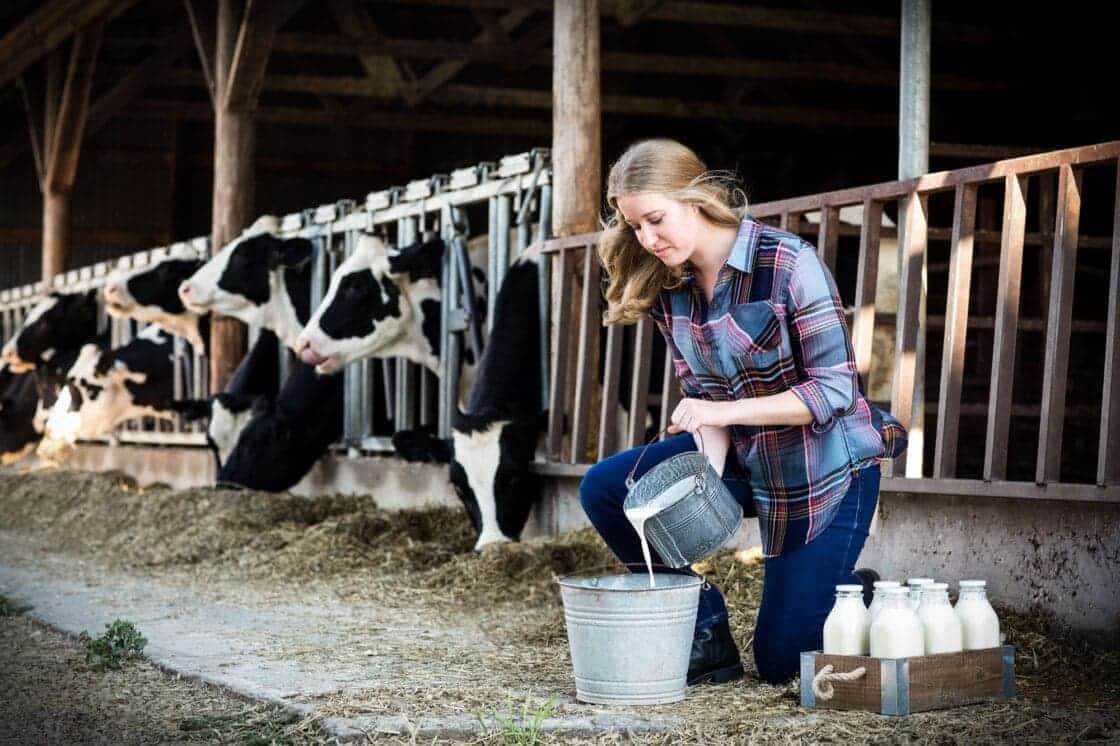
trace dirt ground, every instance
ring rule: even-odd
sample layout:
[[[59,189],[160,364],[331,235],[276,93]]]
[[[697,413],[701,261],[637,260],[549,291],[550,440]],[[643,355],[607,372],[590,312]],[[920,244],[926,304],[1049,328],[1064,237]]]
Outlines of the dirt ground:
[[[503,546],[476,556],[466,515],[449,509],[383,513],[367,499],[335,496],[313,498],[218,490],[176,491],[156,486],[141,489],[122,476],[59,472],[24,473],[0,469],[0,564],[52,567],[59,573],[90,579],[123,576],[179,586],[195,594],[248,607],[300,603],[337,612],[340,621],[330,641],[283,647],[276,652],[309,665],[378,653],[399,662],[398,675],[370,681],[361,690],[296,700],[318,706],[320,717],[401,714],[464,715],[543,712],[551,701],[555,716],[578,717],[622,708],[595,708],[575,702],[562,613],[554,578],[569,573],[613,571],[617,566],[599,539],[587,530],[547,540]],[[799,707],[797,682],[778,687],[762,684],[753,673],[732,685],[693,688],[683,703],[628,710],[629,714],[678,718],[681,726],[668,735],[633,737],[639,743],[1060,743],[1120,741],[1120,652],[1080,637],[1037,616],[1000,613],[1010,643],[1017,645],[1017,700],[893,719],[862,713],[807,711]],[[177,680],[147,666],[106,674],[82,672],[78,644],[19,618],[1,621],[0,686],[20,693],[2,719],[20,724],[27,743],[66,742],[162,743],[196,741],[196,735],[177,730],[183,721],[219,723],[211,742],[246,742],[241,735],[262,731],[277,742],[314,743],[324,738],[315,721],[287,722],[282,711],[251,705],[211,687]],[[761,591],[762,566],[754,554],[723,553],[701,570],[727,594],[735,634],[750,669],[750,639]],[[395,636],[387,623],[344,624],[354,611],[407,620],[416,634]],[[495,732],[481,742],[505,743],[512,734]],[[567,740],[609,744],[620,736]]]

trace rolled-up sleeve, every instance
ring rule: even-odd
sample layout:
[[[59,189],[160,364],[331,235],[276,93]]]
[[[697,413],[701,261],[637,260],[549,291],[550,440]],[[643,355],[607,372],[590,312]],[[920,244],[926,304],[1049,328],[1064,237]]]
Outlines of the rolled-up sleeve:
[[[790,388],[812,413],[815,429],[829,428],[834,417],[850,411],[858,394],[858,373],[843,312],[843,305],[831,276],[811,246],[805,245],[800,252],[790,276],[787,301],[788,326],[795,356],[801,364],[806,379]]]
[[[658,297],[650,309],[650,315],[660,331],[666,342],[667,352],[671,357],[674,369],[679,380],[683,396],[687,398],[706,398],[704,390],[684,359],[673,337],[673,317],[667,311],[663,297]]]

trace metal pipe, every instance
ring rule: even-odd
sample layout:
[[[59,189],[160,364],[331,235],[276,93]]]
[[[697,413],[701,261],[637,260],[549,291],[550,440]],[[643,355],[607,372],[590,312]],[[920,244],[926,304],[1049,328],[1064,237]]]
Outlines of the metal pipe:
[[[509,267],[509,259],[510,245],[509,238],[511,222],[512,195],[502,195],[496,198],[498,203],[497,218],[497,257],[496,261],[497,273],[490,278],[489,295],[493,300],[490,309],[490,317],[492,318],[498,292]]]
[[[488,335],[492,327],[496,298],[495,290],[498,273],[498,215],[497,196],[488,199],[488,229],[487,274],[489,291],[487,295],[486,331]]]
[[[907,179],[927,174],[929,169],[931,0],[902,0],[901,26],[899,179]],[[905,468],[906,477],[917,478],[922,476],[925,408],[925,377],[927,313],[927,274],[928,254],[923,252],[918,317],[918,333],[915,354],[915,373],[908,455]],[[901,220],[898,227],[899,263],[899,277],[902,277],[902,248],[905,244],[905,223]],[[902,199],[900,215],[906,214],[906,204],[913,196]]]

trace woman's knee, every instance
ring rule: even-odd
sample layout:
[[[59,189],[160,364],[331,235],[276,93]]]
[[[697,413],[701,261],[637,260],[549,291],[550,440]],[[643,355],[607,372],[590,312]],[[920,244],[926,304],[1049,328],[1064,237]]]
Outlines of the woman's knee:
[[[610,501],[610,470],[601,462],[589,468],[580,483],[579,492],[579,499],[585,513],[592,520],[608,508]]]

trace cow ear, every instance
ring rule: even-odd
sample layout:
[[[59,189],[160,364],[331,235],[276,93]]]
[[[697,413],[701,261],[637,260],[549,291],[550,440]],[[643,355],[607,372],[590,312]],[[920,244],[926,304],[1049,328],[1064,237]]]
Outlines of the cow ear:
[[[310,240],[305,238],[294,238],[283,240],[274,238],[272,244],[272,252],[270,258],[270,264],[272,268],[280,267],[295,268],[303,265],[311,259],[313,248]]]
[[[434,278],[439,276],[442,266],[442,258],[445,248],[443,241],[438,237],[422,243],[418,242],[402,249],[394,256],[389,256],[389,272],[396,274],[408,273],[411,280],[415,281],[426,278]]]

